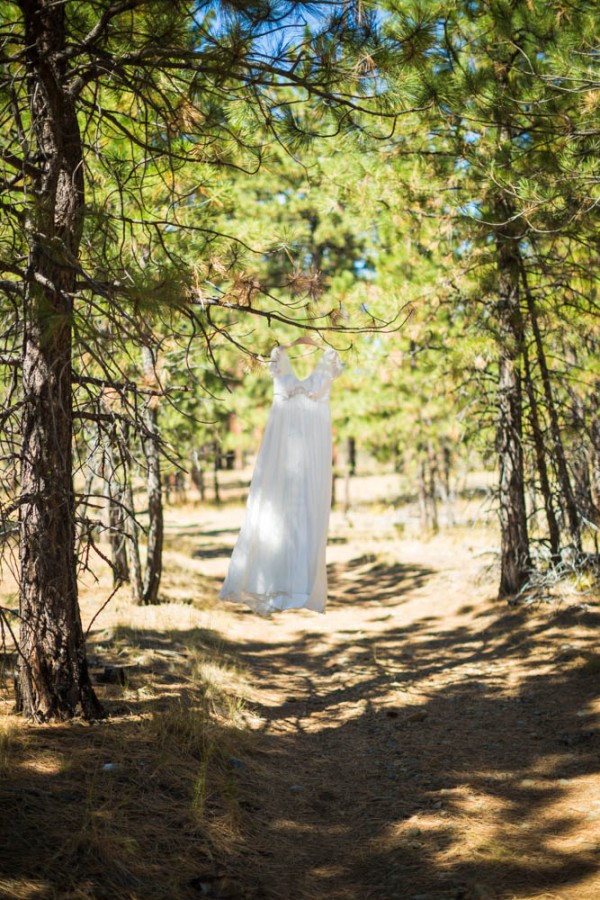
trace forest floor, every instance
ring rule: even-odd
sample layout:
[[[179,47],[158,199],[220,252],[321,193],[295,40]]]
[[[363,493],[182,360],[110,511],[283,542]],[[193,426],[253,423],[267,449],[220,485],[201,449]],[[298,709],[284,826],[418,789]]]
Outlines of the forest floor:
[[[0,714],[0,898],[216,898],[259,900],[543,900],[596,900],[600,895],[600,658],[597,645],[598,595],[581,596],[571,583],[559,586],[554,602],[512,607],[495,600],[494,529],[451,528],[426,541],[399,525],[384,504],[333,514],[328,547],[330,598],[325,615],[293,610],[265,620],[240,607],[215,601],[242,515],[240,506],[169,508],[163,604],[133,608],[124,589],[95,617],[110,592],[109,573],[100,565],[97,582],[83,578],[82,600],[93,678],[111,716],[104,722],[31,727],[11,713],[10,679],[5,677]]]

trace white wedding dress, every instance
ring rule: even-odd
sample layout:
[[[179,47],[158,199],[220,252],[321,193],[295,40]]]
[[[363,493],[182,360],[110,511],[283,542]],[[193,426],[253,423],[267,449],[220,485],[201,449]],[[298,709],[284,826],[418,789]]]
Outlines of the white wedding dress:
[[[244,520],[231,558],[227,576],[219,595],[223,600],[244,602],[261,615],[270,615],[273,611],[302,607],[322,612],[326,603],[327,587],[325,556],[332,485],[332,443],[329,398],[332,381],[343,372],[340,357],[334,349],[326,348],[311,374],[305,379],[297,378],[284,348],[276,347],[271,354],[270,371],[274,381],[274,396],[250,488]]]

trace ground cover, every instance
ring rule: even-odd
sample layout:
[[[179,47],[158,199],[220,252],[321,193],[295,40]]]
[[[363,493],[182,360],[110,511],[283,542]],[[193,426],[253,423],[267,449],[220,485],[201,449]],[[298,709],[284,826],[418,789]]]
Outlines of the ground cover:
[[[494,600],[494,531],[489,527],[455,528],[426,540],[399,524],[396,513],[379,504],[333,515],[329,551],[330,600],[325,616],[301,610],[264,620],[238,606],[219,604],[215,598],[242,515],[236,505],[170,508],[163,601],[158,607],[132,607],[125,588],[98,614],[110,590],[109,572],[99,565],[96,584],[87,576],[81,592],[93,678],[111,715],[107,722],[30,727],[11,713],[10,659],[5,659],[0,726],[0,896],[10,898],[246,898],[390,900],[469,898],[588,900],[600,896],[600,785],[598,607],[594,594],[582,596],[567,582],[558,601],[513,608]],[[11,584],[4,580],[5,602],[10,602]]]

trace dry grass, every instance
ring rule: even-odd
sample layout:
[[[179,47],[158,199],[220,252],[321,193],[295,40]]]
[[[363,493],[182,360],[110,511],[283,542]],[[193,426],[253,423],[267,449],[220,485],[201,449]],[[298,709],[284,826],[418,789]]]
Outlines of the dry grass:
[[[0,897],[81,900],[144,900],[212,897],[263,900],[528,900],[595,900],[600,894],[600,785],[595,721],[599,711],[596,597],[584,613],[568,606],[509,610],[491,600],[490,582],[477,579],[493,534],[458,531],[422,542],[396,536],[393,517],[371,511],[350,521],[334,516],[331,548],[331,604],[326,618],[298,612],[270,621],[215,606],[214,598],[240,514],[235,509],[199,511],[171,511],[163,602],[157,607],[133,607],[124,589],[98,617],[88,637],[92,676],[101,680],[106,667],[120,667],[124,683],[96,685],[111,715],[104,723],[30,727],[11,714],[9,668],[2,686],[0,713]],[[82,585],[83,620],[89,623],[111,590],[109,573],[99,565],[97,581]]]
[[[8,898],[178,898],[197,897],[223,880],[221,859],[238,855],[242,817],[237,769],[253,747],[245,716],[246,699],[251,695],[245,671],[227,649],[221,637],[205,624],[214,596],[214,582],[193,571],[182,572],[179,550],[168,554],[166,602],[156,607],[132,607],[125,590],[120,590],[111,606],[98,617],[89,637],[89,658],[93,679],[101,680],[107,667],[120,669],[123,683],[95,685],[111,717],[105,722],[30,727],[11,713],[10,679],[4,678],[0,710],[0,896]],[[98,566],[99,582],[82,586],[83,619],[90,621],[110,591],[110,573]],[[195,604],[181,598],[183,583]],[[251,896],[251,891],[240,888],[236,896]]]
[[[2,768],[2,822],[0,844],[7,857],[1,860],[0,895],[4,897],[38,896],[51,897],[138,898],[198,896],[190,886],[199,875],[210,878],[215,874],[212,859],[224,851],[235,854],[239,835],[239,796],[229,759],[243,757],[252,746],[239,718],[229,714],[229,707],[189,687],[183,672],[179,697],[165,701],[161,682],[155,676],[142,692],[134,683],[122,689],[123,701],[113,686],[104,698],[115,716],[104,723],[29,728],[7,715],[0,745]]]

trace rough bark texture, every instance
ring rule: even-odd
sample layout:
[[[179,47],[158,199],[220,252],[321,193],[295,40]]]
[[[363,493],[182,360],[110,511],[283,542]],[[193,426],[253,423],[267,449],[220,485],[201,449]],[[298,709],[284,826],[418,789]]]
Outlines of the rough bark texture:
[[[568,387],[570,412],[568,425],[570,433],[570,471],[572,478],[573,495],[578,517],[577,524],[582,527],[589,523],[595,523],[596,513],[593,490],[593,449],[586,423],[589,419],[589,411],[582,396],[573,388]],[[574,366],[579,365],[576,354],[572,351],[570,355]]]
[[[125,503],[123,477],[123,467],[119,465],[118,457],[116,451],[117,440],[114,434],[105,434],[104,443],[105,464],[103,468],[107,487],[108,501],[109,535],[111,547],[113,574],[113,586],[129,580],[129,572],[127,556],[127,540],[124,509]]]
[[[151,398],[146,405],[143,418],[146,431],[143,440],[143,446],[147,469],[147,488],[149,521],[148,534],[147,563],[143,588],[143,603],[157,603],[162,570],[163,530],[163,514],[158,415],[156,398]],[[155,363],[154,356],[149,346],[142,346],[142,357],[146,377],[151,381],[155,376]]]
[[[537,356],[549,419],[557,474],[560,486],[561,496],[566,512],[572,544],[576,550],[581,551],[581,524],[567,463],[554,396],[541,333],[534,298],[528,286],[527,277],[524,267],[521,263],[520,269],[526,297],[528,310],[535,342]]]
[[[103,714],[93,691],[87,669],[84,638],[78,605],[72,467],[72,391],[71,386],[72,302],[84,199],[81,139],[75,110],[62,86],[65,74],[56,60],[65,46],[64,6],[39,0],[21,0],[26,32],[28,83],[37,173],[31,180],[31,203],[26,224],[29,246],[22,363],[22,386],[23,394],[20,529],[20,648],[18,682],[18,708],[34,720],[66,719],[80,713],[92,718]]]
[[[590,438],[592,447],[591,458],[591,484],[592,494],[595,510],[595,523],[600,526],[600,416],[593,415],[590,426]],[[600,393],[600,386],[599,384],[597,397]]]
[[[525,383],[529,404],[529,416],[534,442],[536,463],[547,522],[551,554],[554,561],[558,561],[560,550],[560,532],[554,509],[546,459],[545,447],[535,390],[533,383],[528,350],[525,344],[524,349]]]
[[[123,501],[126,508],[125,527],[127,538],[127,556],[129,572],[129,579],[133,603],[139,604],[143,603],[143,581],[138,538],[139,530],[136,523],[134,503],[129,466],[127,466],[125,474]]]
[[[499,591],[500,597],[516,594],[524,585],[530,570],[529,544],[524,484],[524,467],[522,443],[522,394],[519,361],[523,343],[523,325],[519,301],[519,274],[517,240],[513,234],[499,231],[496,236],[498,260],[498,301],[497,305],[499,357],[497,447],[499,466],[499,510],[501,530],[501,569]],[[498,217],[508,219],[507,210],[501,209]]]

